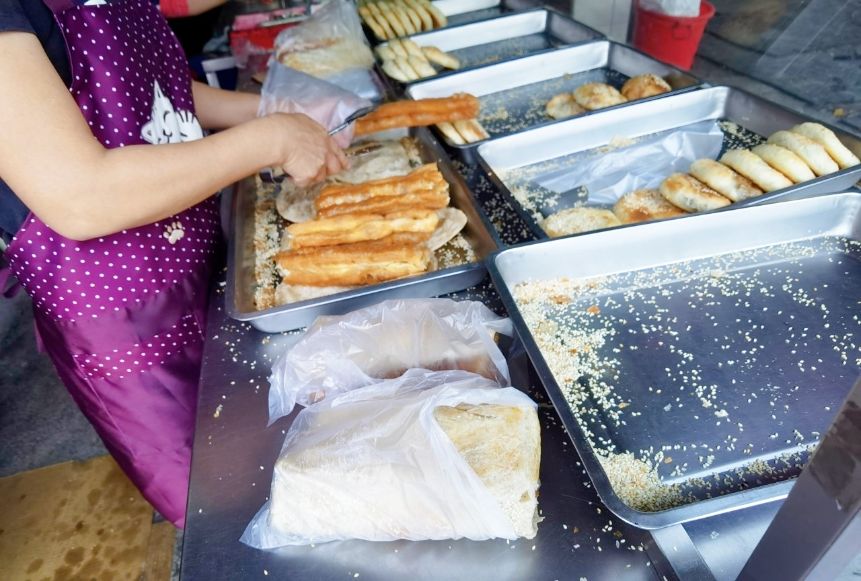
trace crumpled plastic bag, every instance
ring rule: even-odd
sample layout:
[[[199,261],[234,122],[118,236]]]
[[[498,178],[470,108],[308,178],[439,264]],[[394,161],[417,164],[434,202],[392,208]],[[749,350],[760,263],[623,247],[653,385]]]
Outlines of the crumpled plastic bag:
[[[272,60],[263,85],[258,110],[258,116],[263,116],[273,113],[302,113],[313,119],[328,130],[332,130],[340,125],[357,110],[371,106],[370,101],[336,85],[281,65]],[[347,147],[351,141],[353,130],[353,125],[335,135],[336,142],[342,147]]]
[[[700,16],[700,0],[640,0],[641,5],[644,9],[673,16],[692,17]]]
[[[324,79],[343,88],[367,98],[380,97],[380,92],[370,73],[376,63],[365,36],[354,4],[347,0],[329,0],[307,20],[296,26],[287,28],[278,34],[275,41],[275,59],[286,66],[318,78]]]
[[[562,193],[573,192],[566,200],[564,195],[554,207],[540,208],[543,214],[551,214],[581,201],[578,189],[585,188],[588,192],[588,203],[612,205],[624,194],[643,188],[658,188],[663,180],[674,172],[686,173],[692,161],[703,158],[718,159],[723,146],[724,136],[718,121],[709,120],[689,125],[680,129],[659,133],[636,139],[633,143],[586,152],[566,156],[563,162],[554,164],[555,169],[542,172],[531,178],[532,184],[549,191]]]
[[[324,398],[396,377],[413,368],[436,369],[465,369],[487,377],[502,385],[509,385],[510,377],[506,360],[493,338],[494,333],[510,336],[514,333],[509,319],[499,317],[479,302],[444,299],[405,299],[386,301],[342,316],[320,317],[307,330],[300,341],[280,356],[274,365],[270,379],[269,404],[270,423],[290,413],[296,404],[307,406]]]
[[[301,411],[290,428],[274,470],[270,499],[251,521],[240,540],[251,547],[263,549],[359,538],[372,541],[447,539],[533,538],[537,527],[538,464],[540,460],[540,432],[535,402],[516,388],[502,388],[494,381],[463,371],[431,372],[415,369],[395,379],[334,396]],[[480,465],[481,478],[471,466]]]

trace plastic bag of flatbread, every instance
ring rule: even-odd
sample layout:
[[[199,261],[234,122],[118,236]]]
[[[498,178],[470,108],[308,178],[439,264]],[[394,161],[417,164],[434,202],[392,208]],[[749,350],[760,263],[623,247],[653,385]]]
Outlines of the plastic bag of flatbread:
[[[240,541],[260,549],[351,539],[370,541],[517,538],[533,538],[538,530],[537,497],[540,456],[540,430],[535,402],[516,388],[501,388],[493,381],[465,371],[431,372],[413,369],[396,379],[330,397],[301,411],[290,428],[273,473],[270,498],[247,527]]]
[[[412,368],[443,370],[459,369],[474,372],[493,380],[500,385],[509,385],[510,377],[505,358],[495,341],[495,334],[511,336],[513,331],[509,320],[496,315],[481,303],[473,301],[456,301],[449,299],[405,299],[387,301],[340,316],[319,317],[307,330],[300,340],[277,359],[270,376],[269,409],[270,423],[291,412],[297,403],[306,406],[329,396],[397,377]]]

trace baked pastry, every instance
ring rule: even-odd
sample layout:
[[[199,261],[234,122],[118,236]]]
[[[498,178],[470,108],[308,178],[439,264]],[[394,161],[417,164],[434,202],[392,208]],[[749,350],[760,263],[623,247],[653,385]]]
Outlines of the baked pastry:
[[[460,61],[456,57],[445,52],[434,46],[423,46],[421,49],[425,57],[431,62],[448,69],[454,70],[460,68]]]
[[[818,177],[839,171],[839,165],[830,157],[824,147],[811,139],[800,134],[787,131],[778,131],[769,137],[768,143],[785,147],[801,158]]]
[[[327,287],[355,286],[379,283],[425,272],[429,266],[432,255],[426,244],[430,234],[416,233],[398,233],[376,241],[330,246],[316,247],[280,252],[276,257],[276,264],[283,283],[302,285]]]
[[[786,176],[774,169],[758,156],[750,151],[738,149],[728,151],[721,157],[720,162],[728,166],[754,183],[766,192],[770,192],[792,186],[792,182]]]
[[[418,75],[413,71],[411,67],[405,68],[400,65],[400,59],[384,60],[381,66],[386,75],[395,80],[400,82],[405,83],[418,79]]]
[[[467,142],[463,136],[459,133],[452,123],[446,122],[441,122],[436,124],[436,126],[451,143],[455,145],[465,145]]]
[[[461,210],[451,207],[446,207],[436,212],[439,222],[437,227],[431,235],[426,244],[431,251],[436,251],[444,246],[462,231],[467,224],[468,220],[466,215]]]
[[[418,17],[422,25],[422,30],[428,31],[434,29],[434,21],[429,11],[422,5],[414,0],[403,0],[403,4],[409,7]]]
[[[378,240],[396,233],[405,232],[432,234],[436,230],[440,220],[437,212],[430,210],[410,210],[387,215],[373,214],[350,214],[289,225],[285,230],[286,234],[282,249],[292,250],[310,247],[328,246]]]
[[[580,106],[588,110],[594,110],[620,104],[626,102],[626,98],[616,89],[610,85],[603,83],[593,83],[584,84],[576,89],[573,94],[576,101]]]
[[[436,75],[437,72],[423,55],[420,57],[411,54],[408,58],[409,63],[418,74],[420,78],[424,78]]]
[[[629,101],[645,98],[665,93],[672,91],[672,87],[662,78],[654,74],[643,74],[628,79],[624,84],[621,90],[621,94]]]
[[[613,208],[613,212],[622,224],[627,224],[676,217],[688,213],[667,201],[658,190],[650,189],[639,189],[624,195],[617,201]]]
[[[438,98],[397,101],[383,104],[375,111],[359,119],[356,123],[355,134],[359,136],[399,127],[411,127],[432,125],[442,122],[448,122],[478,118],[480,106],[479,101],[475,96],[463,93],[459,93],[446,98]]]
[[[689,169],[689,174],[730,200],[736,202],[763,194],[763,190],[758,187],[748,179],[721,163],[710,159],[699,159],[692,163]]]
[[[664,180],[660,186],[660,192],[664,198],[677,207],[690,212],[709,211],[730,205],[731,201],[698,180],[686,174],[675,173]]]
[[[551,98],[546,105],[545,110],[548,116],[557,119],[561,119],[581,114],[587,110],[578,104],[572,93],[560,93]]]
[[[804,136],[822,145],[833,160],[837,162],[841,170],[861,164],[861,160],[838,139],[834,132],[820,124],[811,122],[806,122],[791,128],[791,132]]]
[[[612,211],[600,208],[578,207],[563,210],[553,214],[543,220],[541,224],[542,229],[551,237],[557,237],[603,229],[621,225],[620,221]]]
[[[760,144],[752,149],[752,152],[760,157],[771,166],[786,176],[795,183],[799,183],[814,179],[815,175],[810,168],[801,158],[791,151],[783,147],[772,144]]]
[[[470,119],[466,120],[457,120],[452,123],[454,127],[467,143],[474,143],[488,138],[489,136],[485,129],[474,119]]]

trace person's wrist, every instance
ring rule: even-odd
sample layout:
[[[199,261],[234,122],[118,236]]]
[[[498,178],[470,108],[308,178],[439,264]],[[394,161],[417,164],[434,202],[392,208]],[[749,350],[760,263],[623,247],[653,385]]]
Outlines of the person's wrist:
[[[281,167],[285,162],[287,149],[286,145],[288,132],[287,128],[288,120],[286,115],[278,113],[274,113],[259,119],[259,121],[265,123],[264,140],[263,145],[267,152],[267,167]]]

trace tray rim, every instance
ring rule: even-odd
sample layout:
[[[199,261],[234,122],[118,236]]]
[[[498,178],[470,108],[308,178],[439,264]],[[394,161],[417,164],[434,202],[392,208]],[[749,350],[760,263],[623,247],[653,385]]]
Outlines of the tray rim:
[[[566,431],[582,460],[584,467],[601,501],[620,519],[639,528],[651,530],[684,523],[784,499],[789,495],[796,478],[737,491],[655,512],[640,511],[627,506],[615,492],[593,448],[589,443],[556,381],[550,368],[519,309],[497,264],[501,256],[528,247],[553,243],[556,239],[534,240],[499,250],[487,257],[487,269],[494,287],[532,364]],[[826,197],[852,200],[861,203],[861,192],[849,191],[831,194]],[[813,200],[809,198],[780,202],[784,204],[813,204]],[[747,211],[768,212],[767,208],[753,205]],[[666,221],[646,223],[653,228],[662,228]],[[691,218],[709,219],[716,214],[704,213]],[[603,230],[605,235],[612,235],[609,230]]]
[[[704,84],[696,89],[679,91],[669,95],[653,97],[596,111],[570,119],[566,119],[521,130],[508,135],[477,142],[475,156],[481,169],[488,177],[494,186],[528,227],[537,240],[546,240],[551,239],[530,214],[516,199],[511,191],[482,154],[481,146],[521,135],[528,132],[541,130],[553,125],[568,123],[574,126],[579,120],[597,115],[611,114],[624,107],[632,109],[640,105],[647,105],[661,98],[670,99],[686,97],[695,92],[716,94],[725,93],[728,100],[733,93],[740,94],[747,98],[763,102],[795,116],[800,116],[807,120],[821,124],[829,130],[847,134],[861,141],[861,134],[807,116],[793,109],[731,85],[714,85]],[[736,210],[747,207],[755,207],[779,202],[844,193],[851,187],[858,187],[861,183],[861,165],[856,165],[785,188],[766,193],[760,196],[740,201],[718,209],[694,213],[694,215],[705,215]],[[842,186],[833,190],[828,190],[831,182],[847,178],[853,174],[858,174],[859,179],[855,181],[853,186]],[[641,226],[655,222],[641,222],[607,228],[565,236],[579,236],[616,229]],[[658,221],[660,222],[689,218],[693,215],[684,215],[673,218]],[[805,193],[811,188],[815,192]]]
[[[330,305],[337,304],[355,297],[379,296],[379,300],[385,300],[387,293],[393,289],[427,284],[437,280],[486,271],[487,259],[495,252],[504,247],[498,233],[462,176],[452,165],[451,161],[431,132],[424,128],[416,128],[415,133],[422,136],[425,145],[455,183],[450,185],[463,190],[479,220],[479,225],[488,235],[495,249],[473,263],[453,266],[428,273],[415,275],[330,295],[257,311],[241,311],[236,307],[237,267],[242,249],[239,243],[239,228],[237,206],[240,201],[241,190],[252,189],[255,178],[251,176],[235,183],[229,190],[230,218],[228,222],[226,287],[225,292],[225,313],[232,319],[250,323],[262,331],[254,322],[279,316],[289,311],[300,312],[318,305]]]
[[[641,104],[678,95],[713,87],[712,85],[696,76],[673,65],[662,62],[632,46],[605,38],[597,38],[571,44],[563,47],[552,48],[515,58],[455,71],[415,81],[404,86],[404,93],[411,99],[416,99],[410,90],[424,84],[430,84],[441,78],[445,78],[468,72],[514,62],[552,53],[574,49],[593,44],[608,44],[608,54],[618,47],[635,53],[675,72],[690,78],[695,82],[691,85],[662,94],[627,102],[597,110],[587,111],[572,118],[552,119],[502,135],[463,145],[454,144],[434,130],[436,136],[447,147],[457,151],[460,156],[470,155],[475,156],[479,147],[484,144],[548,126],[568,122]],[[386,78],[385,73],[380,73]]]

